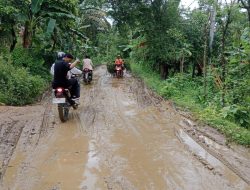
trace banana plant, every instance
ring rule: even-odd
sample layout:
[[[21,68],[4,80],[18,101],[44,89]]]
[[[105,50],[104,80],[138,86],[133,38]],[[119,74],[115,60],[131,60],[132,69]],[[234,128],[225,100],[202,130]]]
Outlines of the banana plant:
[[[25,21],[23,35],[22,33],[23,41],[23,46],[24,48],[28,48],[30,47],[32,43],[32,39],[36,23],[38,18],[39,18],[38,14],[41,9],[41,6],[43,2],[43,0],[31,0],[31,2],[27,2],[27,1],[23,4],[26,4],[26,11],[20,13],[19,18],[24,19]]]
[[[33,38],[35,34],[36,30],[36,28],[40,25],[44,25],[44,24],[48,19],[49,18],[50,19],[48,23],[46,35],[51,35],[53,32],[56,26],[56,19],[59,18],[75,19],[75,16],[70,12],[61,7],[56,6],[52,4],[51,6],[50,3],[45,0],[32,0],[30,1],[25,1],[19,4],[20,12],[18,16],[19,21],[23,22],[24,23],[24,27],[22,36],[23,40],[23,48],[27,48],[31,47]],[[46,2],[49,7],[49,10],[48,7],[42,7]]]

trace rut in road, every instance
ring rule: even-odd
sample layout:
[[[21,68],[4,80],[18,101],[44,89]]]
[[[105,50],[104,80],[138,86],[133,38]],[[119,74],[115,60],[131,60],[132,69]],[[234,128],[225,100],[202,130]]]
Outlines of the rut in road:
[[[106,189],[111,190],[154,190],[177,189],[249,189],[249,185],[219,160],[210,154],[201,146],[193,140],[180,124],[184,118],[175,111],[169,103],[154,95],[151,91],[147,89],[141,81],[127,74],[123,79],[112,78],[106,71],[106,66],[100,66],[94,73],[94,79],[92,85],[83,85],[81,92],[81,104],[78,110],[71,112],[69,121],[65,123],[60,123],[55,105],[51,111],[50,119],[45,120],[49,129],[31,149],[23,151],[23,143],[18,143],[9,163],[2,181],[2,187],[8,189],[33,190],[56,189],[69,190],[73,189],[90,190]],[[250,155],[247,152],[246,157]]]

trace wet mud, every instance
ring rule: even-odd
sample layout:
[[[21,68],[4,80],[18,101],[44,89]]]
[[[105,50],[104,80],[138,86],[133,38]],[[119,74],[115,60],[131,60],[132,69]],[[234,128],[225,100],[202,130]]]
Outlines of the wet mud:
[[[248,149],[234,145],[228,146],[223,136],[210,127],[197,124],[189,117],[175,109],[173,105],[155,94],[145,86],[143,82],[127,73],[123,79],[114,78],[108,74],[105,66],[99,66],[94,73],[94,79],[91,85],[81,85],[81,104],[78,110],[70,110],[70,120],[62,124],[59,119],[56,106],[50,104],[51,98],[49,96],[39,104],[25,107],[12,107],[0,106],[0,190],[72,190],[76,189],[85,190],[166,190],[185,189],[189,190],[232,189],[250,189],[249,183],[250,175],[250,153]]]

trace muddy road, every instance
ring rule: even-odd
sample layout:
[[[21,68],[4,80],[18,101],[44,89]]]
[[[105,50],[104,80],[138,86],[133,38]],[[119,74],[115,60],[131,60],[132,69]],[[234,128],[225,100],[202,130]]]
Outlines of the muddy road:
[[[81,104],[78,110],[71,110],[70,120],[65,123],[60,123],[56,107],[50,104],[50,96],[41,103],[36,105],[24,107],[0,107],[0,178],[0,190],[137,190],[206,190],[217,189],[221,190],[228,189],[250,189],[249,183],[250,177],[250,150],[235,146],[226,147],[224,137],[214,130],[205,126],[200,126],[190,120],[186,114],[176,111],[171,103],[163,101],[144,86],[142,82],[127,74],[123,79],[112,78],[107,72],[105,66],[100,66],[94,73],[94,79],[92,84],[88,86],[81,85]]]

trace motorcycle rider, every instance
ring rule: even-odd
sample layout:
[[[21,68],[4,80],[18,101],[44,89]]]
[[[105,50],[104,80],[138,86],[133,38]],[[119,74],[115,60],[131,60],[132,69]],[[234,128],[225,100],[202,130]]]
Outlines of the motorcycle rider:
[[[115,61],[115,66],[122,66],[122,68],[125,67],[123,66],[124,62],[120,55],[118,55]]]
[[[120,55],[117,55],[117,57],[114,64],[115,65],[114,70],[114,74],[115,72],[117,67],[121,67],[123,71],[124,69],[124,62]]]
[[[64,56],[57,59],[54,65],[54,79],[52,83],[52,86],[54,89],[58,87],[70,88],[71,94],[71,100],[72,100],[71,104],[79,104],[80,90],[80,86],[77,80],[77,79],[74,78],[68,79],[67,75],[69,71],[75,67],[80,62],[78,59],[71,63],[74,58],[71,54],[64,54]]]
[[[92,80],[93,65],[93,63],[91,59],[90,60],[90,56],[86,55],[84,59],[83,60],[83,72],[84,74],[84,69],[86,69],[90,70],[90,76]]]
[[[69,79],[71,79],[72,76],[77,75],[81,75],[82,73],[83,72],[79,69],[75,67],[73,68],[69,71],[68,70],[67,77]],[[64,52],[58,52],[57,55],[57,60],[62,60],[65,54]],[[54,75],[54,67],[55,63],[53,63],[50,70],[51,75],[55,76]]]

